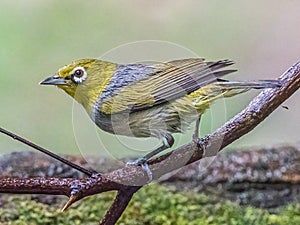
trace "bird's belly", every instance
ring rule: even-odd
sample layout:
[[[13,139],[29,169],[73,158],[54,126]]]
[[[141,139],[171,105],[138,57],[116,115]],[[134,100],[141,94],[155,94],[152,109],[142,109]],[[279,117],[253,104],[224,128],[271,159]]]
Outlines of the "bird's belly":
[[[137,112],[131,113],[118,113],[109,115],[100,115],[95,117],[95,122],[101,129],[110,133],[121,135],[139,137],[149,137],[151,136],[160,138],[164,136],[168,133],[178,133],[183,132],[188,129],[193,122],[199,117],[199,113],[193,105],[194,104],[183,104],[183,102],[178,100],[168,104],[162,105],[145,110]]]

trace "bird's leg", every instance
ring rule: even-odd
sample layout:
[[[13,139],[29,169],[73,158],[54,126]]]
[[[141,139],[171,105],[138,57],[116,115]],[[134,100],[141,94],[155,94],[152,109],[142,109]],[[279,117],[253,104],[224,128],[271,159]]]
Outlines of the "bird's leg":
[[[193,141],[196,143],[198,143],[199,136],[199,132],[200,126],[201,115],[199,115],[196,121],[194,133],[192,139],[193,137]]]
[[[165,150],[169,148],[171,148],[174,143],[174,139],[172,135],[171,134],[167,134],[163,139],[163,143],[161,146],[154,150],[142,157],[137,159],[136,160],[131,162],[127,162],[127,165],[137,166],[141,166],[143,169],[147,174],[149,178],[149,180],[152,180],[152,173],[147,163],[148,160],[154,156]]]
[[[201,138],[199,136],[200,123],[201,119],[201,115],[200,114],[196,121],[194,133],[192,137],[192,138],[195,144],[196,143],[198,146]],[[205,156],[205,146],[203,146],[203,156]]]
[[[136,161],[130,162],[127,164],[136,165],[140,165],[146,162],[151,158],[161,152],[169,148],[171,148],[174,143],[174,139],[172,135],[171,134],[167,134],[163,139],[163,144],[161,146],[154,150],[142,157],[135,160]]]

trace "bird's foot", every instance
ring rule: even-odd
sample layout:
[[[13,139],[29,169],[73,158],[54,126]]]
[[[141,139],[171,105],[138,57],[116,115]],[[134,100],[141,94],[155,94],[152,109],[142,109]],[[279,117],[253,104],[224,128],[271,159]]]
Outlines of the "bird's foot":
[[[144,157],[143,157],[136,159],[137,160],[127,162],[126,164],[130,166],[141,166],[141,167],[145,172],[146,173],[148,178],[148,182],[151,182],[153,178],[152,172],[147,162],[147,159]]]
[[[127,162],[126,164],[132,166],[141,166],[141,165],[146,163],[147,161],[148,160],[144,157],[140,157],[140,158],[135,159],[137,160]]]
[[[207,146],[209,142],[209,140],[208,136],[203,137],[199,138],[200,137],[193,136],[193,142],[198,146],[196,147],[201,147],[203,151],[202,158],[203,156],[203,158],[208,156],[207,153],[206,148],[207,150]]]

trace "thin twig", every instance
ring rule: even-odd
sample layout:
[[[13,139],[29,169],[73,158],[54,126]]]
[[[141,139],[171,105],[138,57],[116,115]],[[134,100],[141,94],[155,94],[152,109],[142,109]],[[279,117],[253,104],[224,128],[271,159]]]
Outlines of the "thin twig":
[[[90,176],[95,173],[94,172],[86,169],[70,161],[65,159],[50,151],[27,140],[5,129],[0,127],[0,133],[2,133],[13,138],[13,139],[18,141],[33,148],[65,164],[89,176]]]

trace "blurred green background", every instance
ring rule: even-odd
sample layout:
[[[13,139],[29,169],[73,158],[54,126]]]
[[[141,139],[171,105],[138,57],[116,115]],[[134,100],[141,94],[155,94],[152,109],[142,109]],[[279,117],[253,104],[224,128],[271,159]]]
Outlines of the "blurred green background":
[[[158,40],[172,42],[190,49],[197,54],[210,60],[229,58],[235,61],[239,72],[228,77],[238,79],[275,79],[300,58],[300,1],[291,0],[283,1],[276,0],[256,1],[225,1],[217,0],[207,1],[191,0],[181,1],[177,0],[153,1],[142,0],[122,1],[87,1],[71,0],[67,1],[9,0],[2,0],[0,4],[0,117],[0,126],[8,129],[58,153],[71,154],[80,154],[81,143],[86,143],[85,148],[99,150],[99,154],[105,154],[95,142],[89,140],[89,134],[94,132],[85,130],[86,137],[78,137],[74,134],[73,119],[73,100],[63,92],[53,87],[46,87],[38,85],[41,80],[55,73],[57,69],[75,59],[91,57],[96,58],[117,46],[131,42],[145,40]],[[290,109],[280,108],[253,131],[229,147],[266,146],[289,143],[294,144],[299,142],[300,116],[299,92],[283,104]],[[227,120],[241,110],[259,91],[252,92],[226,100]],[[0,154],[22,150],[30,149],[0,134]],[[104,135],[107,144],[106,148],[116,150],[115,156],[120,151],[122,156],[126,154],[111,135]],[[211,127],[209,112],[202,123],[203,134],[219,126]],[[224,118],[223,110],[220,110],[220,118]],[[81,120],[74,113],[74,121]],[[140,147],[146,149],[142,141]]]

